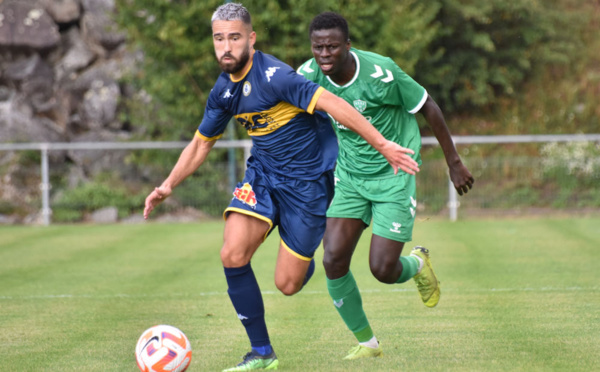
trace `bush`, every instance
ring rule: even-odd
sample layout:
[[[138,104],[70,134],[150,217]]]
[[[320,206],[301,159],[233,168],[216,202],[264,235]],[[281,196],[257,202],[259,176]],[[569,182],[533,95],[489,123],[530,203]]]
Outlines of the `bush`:
[[[132,212],[140,210],[144,204],[146,193],[141,191],[135,194],[131,194],[123,185],[113,186],[106,183],[97,182],[95,183],[87,183],[76,188],[64,191],[52,204],[53,212],[53,220],[56,222],[75,222],[80,221],[84,218],[86,213],[90,213],[98,209],[109,206],[113,206],[118,208],[120,218],[130,215]]]

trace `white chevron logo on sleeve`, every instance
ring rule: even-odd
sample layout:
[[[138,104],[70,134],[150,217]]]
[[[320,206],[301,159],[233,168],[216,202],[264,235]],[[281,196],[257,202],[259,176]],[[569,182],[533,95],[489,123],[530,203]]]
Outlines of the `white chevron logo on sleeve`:
[[[299,69],[298,73],[302,75],[303,75],[303,72],[310,73],[314,72],[315,71],[311,68],[310,67],[311,63],[309,62],[308,62]]]
[[[383,71],[381,67],[377,65],[374,65],[376,72],[370,75],[372,77],[377,79],[378,78],[384,75]],[[394,80],[392,73],[389,69],[386,69],[387,77],[380,80],[385,83],[386,83],[390,82]]]

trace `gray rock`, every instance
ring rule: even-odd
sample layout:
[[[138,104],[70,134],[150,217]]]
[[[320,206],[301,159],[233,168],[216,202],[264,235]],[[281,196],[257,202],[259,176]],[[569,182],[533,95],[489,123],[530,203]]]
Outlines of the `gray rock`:
[[[91,222],[96,223],[114,223],[118,221],[118,209],[115,207],[106,207],[95,211],[91,213],[89,217]]]
[[[0,138],[5,139],[9,139],[13,142],[55,142],[64,140],[64,133],[60,127],[50,120],[46,118],[32,116],[32,113],[27,106],[20,104],[22,97],[18,95],[6,101],[0,102]]]
[[[76,21],[80,18],[81,14],[81,5],[79,0],[40,0],[40,3],[46,10],[56,23],[70,23]]]
[[[86,44],[77,28],[72,28],[67,32],[65,37],[67,50],[63,57],[58,62],[55,69],[57,78],[57,80],[62,80],[63,77],[74,72],[78,72],[87,67],[96,59],[96,55]]]
[[[92,81],[92,86],[84,95],[84,99],[80,107],[80,115],[85,127],[92,129],[99,129],[108,126],[111,122],[115,120],[120,94],[119,86],[114,81],[107,84],[101,80]]]
[[[127,169],[115,169],[114,164],[123,164],[123,158],[130,153],[125,150],[68,150],[68,157],[89,177],[110,169],[114,172],[121,172],[126,173]],[[88,131],[83,134],[73,138],[71,142],[99,142],[122,141],[128,138],[127,134],[120,132],[116,132],[105,130],[99,130],[95,131]]]
[[[20,47],[31,48],[35,50],[46,50],[55,47],[58,43],[60,39],[58,27],[54,21],[48,14],[43,7],[34,5],[27,2],[9,2],[5,4],[0,3],[0,47],[11,47],[16,48]]]
[[[98,45],[105,49],[110,51],[115,49],[124,42],[126,38],[126,34],[122,32],[112,18],[112,13],[115,9],[115,5],[114,0],[83,0],[82,4],[85,11],[81,20],[81,26],[83,37],[88,45]]]

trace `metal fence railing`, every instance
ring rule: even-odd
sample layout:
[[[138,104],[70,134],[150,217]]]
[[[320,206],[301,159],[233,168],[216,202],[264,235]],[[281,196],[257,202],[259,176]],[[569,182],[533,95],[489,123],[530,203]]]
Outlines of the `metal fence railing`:
[[[446,215],[452,220],[457,220],[459,209],[464,216],[474,216],[480,213],[523,212],[535,210],[600,209],[600,134],[584,135],[466,136],[454,136],[454,141],[465,163],[476,178],[475,186],[466,196],[458,197],[448,179],[447,168],[434,137],[422,137],[424,164],[417,178],[419,215]],[[14,177],[6,177],[11,171],[7,160],[2,160],[2,152],[39,151],[39,170],[30,169],[29,177],[38,181],[39,191],[21,200],[7,202],[26,203],[42,217],[37,220],[44,225],[50,224],[58,211],[86,209],[85,202],[69,202],[66,196],[73,187],[69,185],[69,159],[75,158],[84,163],[98,162],[98,168],[130,169],[122,177],[124,181],[155,184],[155,179],[163,180],[174,163],[174,159],[162,168],[147,169],[143,166],[126,166],[133,156],[143,151],[153,151],[155,157],[167,157],[175,159],[187,142],[91,142],[87,143],[36,143],[0,144],[0,185],[8,190]],[[180,201],[172,207],[190,206],[217,216],[231,196],[232,185],[241,179],[244,161],[249,156],[251,140],[221,141],[215,145],[215,156],[206,163],[211,164],[208,169],[197,172],[176,198]],[[19,192],[14,192],[9,196],[0,193],[0,198],[18,198]],[[107,156],[110,151],[113,156],[100,165],[102,156]],[[71,155],[52,157],[65,151]],[[96,154],[87,158],[80,155],[86,153]],[[234,148],[238,153],[231,153]]]

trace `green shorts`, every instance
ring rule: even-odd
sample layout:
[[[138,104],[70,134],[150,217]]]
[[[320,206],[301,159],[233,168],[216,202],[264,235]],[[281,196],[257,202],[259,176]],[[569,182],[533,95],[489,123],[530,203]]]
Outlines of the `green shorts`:
[[[335,172],[335,190],[334,197],[327,211],[327,217],[361,219],[366,225],[370,225],[373,219],[373,234],[396,241],[405,242],[411,241],[416,211],[416,187],[415,176],[403,172],[393,177],[373,180],[354,176],[338,168]]]

